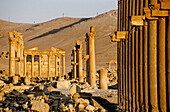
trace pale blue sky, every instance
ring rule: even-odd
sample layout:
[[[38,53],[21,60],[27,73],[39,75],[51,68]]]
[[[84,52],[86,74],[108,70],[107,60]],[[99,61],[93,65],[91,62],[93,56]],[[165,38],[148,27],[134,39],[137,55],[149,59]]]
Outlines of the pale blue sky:
[[[117,0],[0,0],[0,19],[5,20],[10,20],[11,22],[24,23],[32,23],[35,21],[36,23],[43,22],[56,18],[61,17],[63,16],[63,12],[65,17],[93,17],[97,15],[97,11],[99,15],[100,14],[109,11],[113,9],[117,9]]]

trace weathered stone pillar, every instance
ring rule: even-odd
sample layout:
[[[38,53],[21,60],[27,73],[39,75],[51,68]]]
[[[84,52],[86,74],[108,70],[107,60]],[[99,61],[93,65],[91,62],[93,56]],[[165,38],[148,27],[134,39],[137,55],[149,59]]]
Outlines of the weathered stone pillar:
[[[23,76],[24,66],[24,57],[23,59],[24,53],[23,55],[24,51],[24,48],[23,43],[21,43],[20,48],[20,62],[21,66],[20,64],[21,67],[20,72],[21,74],[19,75]]]
[[[17,48],[17,56],[18,60],[16,61],[17,65],[17,72],[20,76],[21,74],[21,67],[20,56],[21,54],[20,49],[21,51],[20,47],[20,43],[18,41],[16,46],[17,46],[16,50]]]
[[[160,103],[159,101],[160,111],[162,112],[166,112],[166,56],[165,52],[166,48],[165,49],[166,43],[165,44],[166,39],[165,26],[165,17],[161,17],[163,18],[159,18],[159,28],[158,32],[159,30],[158,45],[158,72],[159,88],[159,97],[160,101],[159,99]]]
[[[30,76],[34,77],[34,55],[32,55],[32,65],[31,69],[32,71],[32,75]]]
[[[132,31],[132,78],[131,76],[132,80],[132,112],[135,112],[136,111],[136,107],[135,100],[136,99],[135,96],[135,68],[136,70],[135,65],[135,28],[133,28]],[[132,16],[135,16],[136,6],[136,0],[132,0]]]
[[[55,55],[55,77],[59,76],[58,75],[58,57],[59,56]]]
[[[50,76],[50,59],[51,55],[48,55],[48,79]]]
[[[166,50],[167,54],[167,82],[168,80],[167,84],[168,90],[167,88],[168,92],[167,91],[168,94],[167,95],[168,99],[167,97],[168,102],[167,100],[168,104],[167,102],[168,106],[168,110],[167,108],[168,112],[170,111],[170,51],[169,53],[170,49],[170,10],[169,12],[168,22],[167,25],[168,23],[167,27],[168,25],[167,32],[167,52]]]
[[[27,76],[26,74],[27,72],[27,55],[25,53],[24,58],[24,75]]]
[[[61,80],[61,71],[60,66],[61,68],[60,64],[61,66],[61,61],[60,63],[61,59],[61,55],[59,55],[58,60],[58,72],[59,80]]]
[[[149,73],[149,95],[151,108],[151,112],[158,112],[158,93],[157,89],[158,91],[157,84],[157,20],[149,20],[149,50],[148,48],[149,52],[148,51],[149,55],[149,60],[148,64],[149,64],[148,68],[149,70],[148,75]],[[150,4],[154,5],[154,4],[156,5],[157,4],[157,0],[150,0]]]
[[[132,34],[132,74],[131,78],[132,84],[132,111],[135,112],[136,111],[135,98],[135,38],[134,34],[135,30],[133,27]]]
[[[89,68],[90,74],[89,72],[90,80],[90,85],[94,87],[96,87],[96,71],[95,56],[95,50],[94,39],[96,38],[95,27],[93,26],[91,26],[90,31],[90,33],[87,33],[86,36],[86,41],[88,45],[89,43],[88,47],[89,45]]]
[[[39,75],[41,78],[41,61],[42,55],[39,55]]]
[[[79,82],[83,82],[83,78],[82,65],[82,42],[78,41],[77,40],[77,45],[79,45],[78,52],[77,50],[78,54],[77,53],[78,57],[78,72],[79,78]]]
[[[149,103],[148,100],[149,102],[148,95],[148,85],[149,87],[148,82],[148,23],[146,20],[144,23],[144,110],[147,112],[149,111]]]
[[[131,106],[132,102],[132,89],[131,91],[132,83],[131,81],[133,80],[131,80],[132,72],[132,35],[133,34],[129,33],[128,44],[129,52],[128,50],[129,58],[129,65],[128,74],[129,72],[128,80],[129,84],[128,85],[128,111],[131,112],[132,108],[132,104]],[[128,4],[129,10],[129,17],[132,16],[132,0],[127,1],[129,2],[129,6]],[[131,29],[131,25],[129,25],[129,29]],[[129,22],[130,24],[130,20],[129,18]]]
[[[63,62],[62,66],[63,64],[62,70],[63,78],[65,74],[65,55],[63,55]]]
[[[15,74],[15,39],[14,41],[12,36],[11,38],[12,34],[9,33],[10,37],[9,38],[10,46],[9,44],[10,48],[9,56],[10,54],[9,59],[9,72],[10,76],[14,76]]]
[[[139,101],[140,111],[144,111],[144,98],[143,94],[144,96],[143,83],[143,76],[144,78],[143,73],[144,69],[143,68],[144,63],[143,62],[143,56],[144,58],[143,53],[144,49],[143,42],[143,26],[140,26],[139,31],[139,55],[140,53],[139,58]],[[144,2],[142,0],[138,1],[140,2],[139,5],[140,9],[139,13],[141,13],[138,15],[143,15],[143,11],[144,13],[143,8]]]
[[[73,75],[75,80],[77,78],[77,74],[76,61],[76,50],[75,52],[76,49],[77,48],[73,47],[73,64],[72,62],[73,66]]]
[[[135,53],[136,56],[135,55],[136,58],[136,65],[135,69],[136,67],[135,72],[135,96],[136,102],[135,100],[136,104],[136,112],[139,112],[139,76],[138,78],[139,72],[139,54],[138,56],[139,52],[139,40],[138,33],[139,35],[139,30],[140,29],[136,28],[136,34],[135,38],[136,42],[135,41],[136,45],[135,46],[136,50],[135,48],[136,52],[136,55]]]
[[[107,76],[108,70],[104,69],[102,69],[101,71],[100,69],[99,80],[100,89],[108,89],[107,82],[108,84],[107,80]]]

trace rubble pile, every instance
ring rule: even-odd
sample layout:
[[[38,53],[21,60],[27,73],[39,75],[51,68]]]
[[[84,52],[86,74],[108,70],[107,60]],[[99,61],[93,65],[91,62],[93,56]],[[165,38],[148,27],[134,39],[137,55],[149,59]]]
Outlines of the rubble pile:
[[[29,85],[22,83],[21,78],[17,78],[19,79],[18,83],[12,84],[14,83],[7,83],[7,85],[4,81],[0,80],[1,84],[0,91],[0,111],[5,111],[10,112],[17,111],[28,112],[32,111],[47,112],[69,112],[75,112],[98,111],[106,111],[102,108],[100,108],[95,106],[93,101],[92,94],[90,93],[85,92],[81,92],[82,87],[74,83],[72,84],[67,81],[63,81],[63,83],[67,83],[69,85],[64,85],[64,87],[70,86],[66,89],[70,91],[68,92],[67,90],[67,94],[63,94],[61,90],[60,92],[58,89],[62,90],[61,89],[61,87],[56,84],[62,85],[62,81],[52,81],[54,82],[38,81],[44,83],[36,83],[36,81],[35,80],[31,80]],[[83,84],[85,85],[82,85],[83,89],[87,84]],[[9,82],[9,79],[6,78],[6,82]]]

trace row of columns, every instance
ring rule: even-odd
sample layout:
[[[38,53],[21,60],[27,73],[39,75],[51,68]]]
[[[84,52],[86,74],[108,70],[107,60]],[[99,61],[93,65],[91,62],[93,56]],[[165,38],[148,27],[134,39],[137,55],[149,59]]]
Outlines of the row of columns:
[[[73,59],[72,63],[73,67],[73,73],[74,79],[76,79],[78,75],[79,81],[79,82],[83,82],[84,80],[82,68],[82,42],[78,41],[77,40],[76,45],[77,46],[73,47],[72,53]]]
[[[157,0],[119,0],[118,7],[118,28],[117,28],[119,32],[124,31],[128,31],[127,37],[123,39],[117,43],[117,52],[118,84],[118,97],[119,109],[126,111],[131,111],[136,112],[143,111],[147,112],[149,111],[156,112],[160,111],[162,112],[166,112],[170,111],[170,52],[169,54],[170,48],[170,10],[169,12],[170,6],[165,5],[169,3],[168,0],[159,1]],[[132,25],[132,16],[143,16],[146,18],[142,20],[143,26],[138,24],[142,21],[138,19],[136,25]],[[161,5],[164,4],[165,8]]]
[[[57,77],[58,75],[59,79],[61,79],[61,75],[60,64],[61,66],[60,57],[62,56],[55,55],[55,77]],[[34,56],[36,55],[31,55],[31,76],[34,77]],[[24,72],[26,77],[27,71],[27,56],[29,55],[25,54],[24,55]],[[42,59],[41,61],[42,57],[42,55],[38,55],[39,57],[39,68],[38,66],[39,70],[38,68],[39,72],[39,76],[41,77],[41,72],[42,74],[41,70],[42,72],[41,68],[42,64],[41,66]],[[50,66],[51,62],[50,58],[51,60],[51,55],[48,55],[48,77],[50,77],[50,73],[51,75],[50,70],[51,67]],[[64,77],[65,73],[65,55],[63,55],[63,57],[62,62],[63,60],[62,67],[62,73]]]

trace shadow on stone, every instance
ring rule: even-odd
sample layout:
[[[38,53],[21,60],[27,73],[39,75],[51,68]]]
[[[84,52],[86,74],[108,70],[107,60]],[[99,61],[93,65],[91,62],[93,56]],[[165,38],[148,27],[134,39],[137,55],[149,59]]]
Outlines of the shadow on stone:
[[[118,84],[114,84],[116,85],[108,86],[108,89],[118,89]]]
[[[93,99],[97,102],[105,109],[109,112],[117,112],[116,107],[117,109],[117,104],[111,103],[107,100],[103,98],[99,97],[93,97]]]

